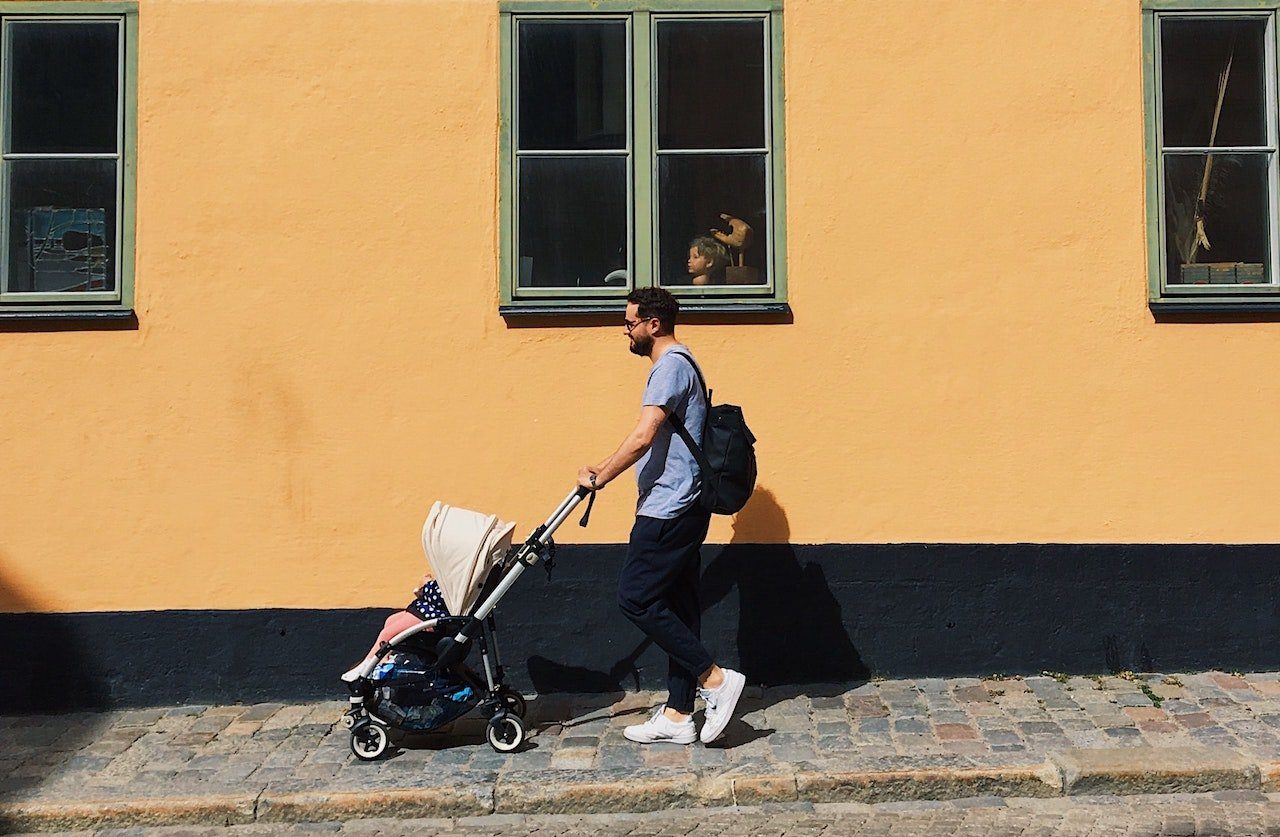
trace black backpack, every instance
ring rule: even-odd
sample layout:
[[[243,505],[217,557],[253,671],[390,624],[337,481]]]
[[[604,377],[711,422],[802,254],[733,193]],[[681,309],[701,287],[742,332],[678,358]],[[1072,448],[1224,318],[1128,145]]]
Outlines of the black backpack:
[[[753,492],[757,476],[757,463],[753,446],[756,440],[746,424],[740,407],[733,405],[711,405],[711,394],[698,366],[688,354],[678,352],[694,369],[707,402],[707,417],[701,444],[697,444],[674,411],[668,415],[668,420],[696,458],[701,470],[701,490],[699,504],[713,513],[728,515],[736,513],[744,507]]]

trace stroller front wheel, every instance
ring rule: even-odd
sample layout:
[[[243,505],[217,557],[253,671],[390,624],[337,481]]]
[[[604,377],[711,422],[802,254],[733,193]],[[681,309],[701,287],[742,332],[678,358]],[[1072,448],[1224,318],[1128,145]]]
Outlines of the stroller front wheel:
[[[488,742],[495,751],[506,753],[513,752],[519,748],[525,739],[525,728],[519,717],[509,714],[504,714],[496,717],[489,722],[486,733]]]
[[[351,732],[350,746],[353,753],[357,758],[366,761],[376,760],[386,752],[389,741],[386,730],[378,724],[368,722],[354,726]]]

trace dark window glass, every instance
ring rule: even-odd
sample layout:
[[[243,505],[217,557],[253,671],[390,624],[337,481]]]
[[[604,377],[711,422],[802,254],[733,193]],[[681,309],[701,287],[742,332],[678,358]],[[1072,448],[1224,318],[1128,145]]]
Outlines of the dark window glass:
[[[9,184],[8,291],[13,292],[57,292],[112,291],[116,289],[116,160],[82,159],[78,160],[16,160],[5,162]]]
[[[761,148],[765,146],[765,117],[764,26],[761,20],[660,21],[657,25],[658,144],[660,149],[706,149]]]
[[[625,157],[595,156],[587,157],[525,157],[519,159],[518,280],[519,287],[602,287],[627,285],[628,247],[627,169]]]
[[[112,23],[91,23],[15,22],[9,24],[9,151],[20,153],[115,153],[117,149],[118,49],[119,27]]]
[[[624,22],[543,23],[522,22],[519,27],[519,66],[518,109],[520,150],[569,150],[600,149],[621,150],[627,148],[627,30]]]
[[[1269,254],[1268,153],[1252,154],[1167,154],[1164,159],[1165,171],[1166,246],[1169,284],[1253,284],[1267,282]],[[1196,210],[1204,180],[1208,170],[1208,191],[1201,210]],[[1198,218],[1207,242],[1197,239]]]
[[[751,227],[750,240],[745,248],[731,248],[732,264],[723,276],[714,278],[714,284],[755,285],[768,283],[769,248],[766,209],[766,157],[762,154],[727,155],[698,154],[694,155],[664,155],[659,158],[659,277],[664,285],[689,285],[691,280],[686,268],[690,240],[715,228],[727,233],[731,229],[723,214],[741,220]]]
[[[1266,22],[1262,20],[1216,20],[1170,19],[1161,22],[1161,80],[1164,147],[1259,146],[1267,145],[1265,94],[1265,47]],[[1215,111],[1219,114],[1216,134],[1213,127]],[[1219,108],[1220,84],[1223,91]]]

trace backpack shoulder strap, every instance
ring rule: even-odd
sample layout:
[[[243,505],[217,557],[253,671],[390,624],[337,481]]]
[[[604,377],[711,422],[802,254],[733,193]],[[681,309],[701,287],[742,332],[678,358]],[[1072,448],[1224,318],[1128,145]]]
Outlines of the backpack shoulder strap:
[[[699,381],[701,389],[707,400],[708,408],[710,407],[711,395],[699,366],[687,352],[683,352],[673,348],[669,352],[673,353],[685,359],[693,369]]]
[[[668,414],[667,418],[676,432],[684,442],[697,461],[704,475],[711,473],[711,466],[700,446],[692,437],[681,419],[673,411]],[[674,352],[685,359],[693,368],[701,385],[707,403],[708,411],[710,410],[710,393],[706,386],[705,381],[698,366],[688,354],[673,349],[668,351]]]

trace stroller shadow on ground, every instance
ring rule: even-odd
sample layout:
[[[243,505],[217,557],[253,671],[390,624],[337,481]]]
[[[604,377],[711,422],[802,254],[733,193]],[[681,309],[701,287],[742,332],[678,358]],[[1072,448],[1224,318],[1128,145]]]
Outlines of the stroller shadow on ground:
[[[718,549],[712,545],[703,549],[704,560],[710,557],[702,576],[703,635],[713,653],[744,674],[751,689],[740,702],[737,716],[716,746],[736,747],[769,734],[773,731],[756,729],[739,717],[797,696],[834,697],[868,681],[869,673],[849,635],[839,604],[819,563],[802,564],[789,540],[790,532],[786,514],[773,493],[761,486],[734,520],[732,542]],[[645,638],[605,672],[558,663],[536,655],[528,660],[529,678],[548,704],[535,721],[545,727],[555,724],[565,727],[614,714],[646,714],[649,707],[628,708],[612,713],[605,711],[622,700],[628,688],[639,689],[641,677],[636,665],[652,643]],[[567,682],[580,694],[570,698],[555,694]],[[737,623],[734,629],[730,614],[736,611]]]

